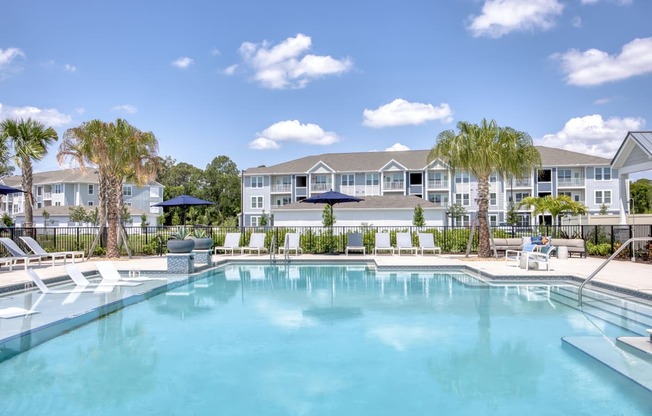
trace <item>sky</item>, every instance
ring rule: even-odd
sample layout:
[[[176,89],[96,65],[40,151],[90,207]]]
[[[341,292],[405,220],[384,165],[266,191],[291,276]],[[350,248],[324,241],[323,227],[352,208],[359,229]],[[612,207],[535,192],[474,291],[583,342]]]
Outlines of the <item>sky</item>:
[[[455,0],[203,1],[195,0],[150,2],[119,0],[4,0],[0,6],[3,16],[0,28],[0,119],[32,117],[56,129],[61,140],[66,130],[93,119],[110,122],[122,117],[142,131],[152,131],[159,141],[159,154],[204,169],[216,156],[227,155],[240,169],[280,163],[313,154],[432,148],[440,132],[455,129],[459,121],[478,123],[484,118],[529,133],[536,144],[612,158],[628,131],[652,130],[652,0]],[[56,159],[57,142],[34,171],[59,169]]]

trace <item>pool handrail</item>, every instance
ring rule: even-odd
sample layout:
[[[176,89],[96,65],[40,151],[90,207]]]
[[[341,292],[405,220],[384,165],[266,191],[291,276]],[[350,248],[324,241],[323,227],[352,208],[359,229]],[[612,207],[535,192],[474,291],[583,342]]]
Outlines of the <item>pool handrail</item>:
[[[582,291],[585,285],[597,275],[608,263],[633,242],[642,241],[652,241],[652,237],[634,237],[629,239],[624,243],[607,259],[593,272],[589,276],[580,286],[578,290],[578,306],[581,307],[582,305]]]

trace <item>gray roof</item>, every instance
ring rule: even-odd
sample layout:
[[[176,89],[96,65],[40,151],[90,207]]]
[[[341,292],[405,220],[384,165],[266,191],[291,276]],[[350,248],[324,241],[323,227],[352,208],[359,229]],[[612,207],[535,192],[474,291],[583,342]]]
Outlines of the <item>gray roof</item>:
[[[51,171],[39,172],[33,173],[33,184],[36,185],[54,184],[61,183],[82,183],[95,184],[99,183],[99,177],[96,169],[89,168],[85,172],[78,168],[72,168],[70,169],[66,169]],[[6,177],[1,180],[6,186],[21,187],[22,175],[15,175],[13,176]],[[160,183],[153,181],[148,184],[156,186],[162,186]]]
[[[427,158],[430,150],[411,150],[409,151],[374,152],[337,153],[329,153],[304,157],[268,167],[262,167],[250,168],[245,171],[245,175],[266,174],[293,174],[306,173],[319,162],[323,162],[337,172],[378,172],[393,159],[409,170],[423,170],[427,165]],[[541,146],[536,146],[542,157],[542,166],[608,165],[611,160],[604,158],[560,149]]]
[[[619,156],[626,143],[628,139],[634,140],[634,142],[646,152],[648,156],[652,156],[652,131],[634,131],[628,133],[625,139],[614,156],[613,161]]]
[[[363,201],[338,204],[334,206],[334,210],[343,209],[409,209],[413,210],[418,204],[424,209],[441,208],[441,206],[423,199],[417,196],[395,195],[386,195],[384,196],[365,196]],[[284,210],[323,210],[325,204],[317,204],[296,202],[294,203],[272,208],[273,211]]]

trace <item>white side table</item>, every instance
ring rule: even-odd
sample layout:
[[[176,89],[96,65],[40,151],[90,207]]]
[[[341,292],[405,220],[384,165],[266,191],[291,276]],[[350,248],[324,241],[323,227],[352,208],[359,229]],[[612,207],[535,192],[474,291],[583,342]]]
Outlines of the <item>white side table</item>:
[[[562,260],[566,260],[568,257],[568,247],[566,246],[558,246],[556,252],[557,250],[557,258]]]

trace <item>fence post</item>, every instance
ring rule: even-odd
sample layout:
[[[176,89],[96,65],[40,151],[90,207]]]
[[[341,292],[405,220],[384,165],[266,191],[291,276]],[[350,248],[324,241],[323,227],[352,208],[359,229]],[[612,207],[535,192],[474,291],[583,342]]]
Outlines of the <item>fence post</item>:
[[[55,227],[53,227],[53,246],[56,252],[57,250],[58,252],[57,247],[57,228]],[[67,247],[63,249],[67,250]]]
[[[143,229],[144,227],[145,236],[145,245],[149,244],[148,243],[148,228],[150,227],[147,226],[143,227],[140,228]]]
[[[75,250],[80,250],[80,249],[85,251],[82,247],[81,249],[80,240],[80,229],[79,225],[77,225],[76,230],[76,245]]]
[[[614,233],[614,229],[613,225],[611,226],[610,226],[611,244],[611,253],[614,253],[615,249],[614,248],[615,238]]]

